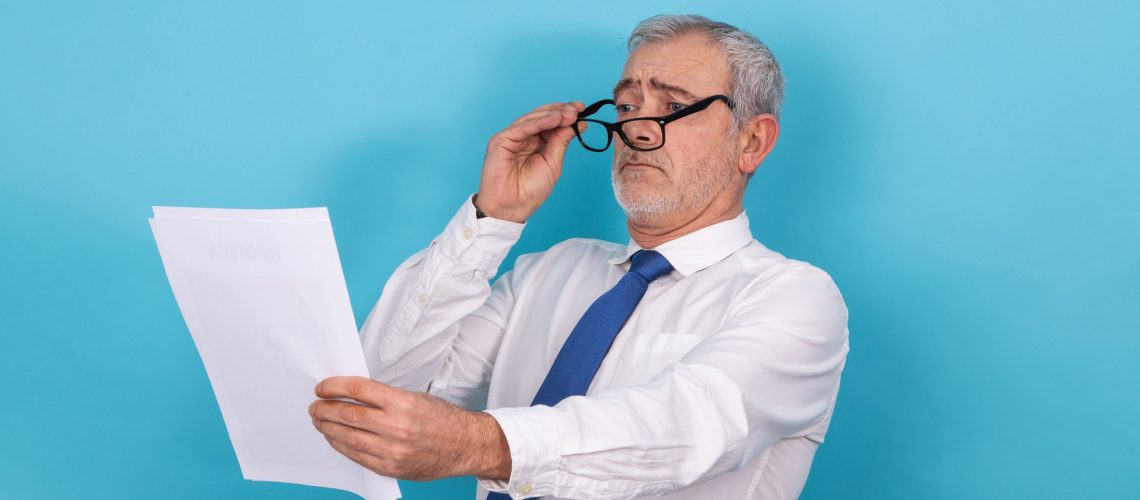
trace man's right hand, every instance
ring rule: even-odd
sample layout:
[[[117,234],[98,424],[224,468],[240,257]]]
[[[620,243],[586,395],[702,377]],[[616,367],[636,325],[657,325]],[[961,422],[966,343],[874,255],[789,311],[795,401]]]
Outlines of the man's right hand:
[[[522,116],[508,127],[492,136],[488,144],[476,204],[489,217],[521,223],[528,219],[548,197],[561,174],[562,163],[568,144],[574,137],[573,125],[584,106],[582,102],[548,104]],[[584,123],[579,126],[584,129]]]

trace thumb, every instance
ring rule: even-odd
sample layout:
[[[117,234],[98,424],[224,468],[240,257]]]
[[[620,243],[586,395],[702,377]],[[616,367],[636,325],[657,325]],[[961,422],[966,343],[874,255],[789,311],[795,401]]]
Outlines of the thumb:
[[[547,155],[548,159],[561,161],[564,157],[569,145],[575,138],[574,122],[567,126],[561,127],[548,139]],[[581,122],[584,129],[586,122]]]

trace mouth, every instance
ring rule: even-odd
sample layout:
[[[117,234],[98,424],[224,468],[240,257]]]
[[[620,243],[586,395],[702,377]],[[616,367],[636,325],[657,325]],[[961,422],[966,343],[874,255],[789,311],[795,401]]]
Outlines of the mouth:
[[[652,165],[641,163],[628,162],[624,164],[622,168],[623,172],[627,168],[648,168],[659,169],[659,167]]]

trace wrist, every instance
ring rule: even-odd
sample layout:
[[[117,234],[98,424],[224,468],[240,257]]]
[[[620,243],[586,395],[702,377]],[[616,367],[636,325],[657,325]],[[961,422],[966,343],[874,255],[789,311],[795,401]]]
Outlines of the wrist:
[[[528,212],[507,209],[496,203],[492,200],[486,199],[480,200],[478,192],[472,198],[472,204],[475,205],[477,218],[490,217],[501,220],[519,223],[525,223],[531,214]]]
[[[481,479],[508,481],[510,477],[512,464],[510,452],[506,437],[498,423],[493,416],[484,412],[469,412],[473,418],[473,446],[469,449],[472,454],[471,474]]]

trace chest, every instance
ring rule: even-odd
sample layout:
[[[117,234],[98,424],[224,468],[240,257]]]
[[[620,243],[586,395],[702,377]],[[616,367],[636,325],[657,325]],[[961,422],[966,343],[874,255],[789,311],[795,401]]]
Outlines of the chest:
[[[642,384],[685,355],[705,338],[715,333],[731,311],[733,302],[747,284],[747,280],[733,276],[731,270],[711,268],[685,277],[676,272],[652,282],[628,320],[618,332],[587,393]],[[496,361],[488,396],[489,406],[525,406],[529,404],[562,346],[590,305],[618,282],[625,273],[621,266],[601,265],[564,273],[550,273],[529,281],[518,293]]]

